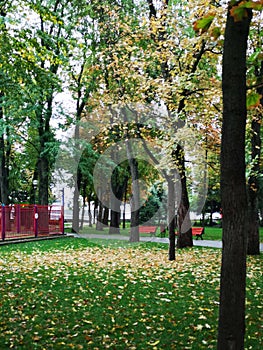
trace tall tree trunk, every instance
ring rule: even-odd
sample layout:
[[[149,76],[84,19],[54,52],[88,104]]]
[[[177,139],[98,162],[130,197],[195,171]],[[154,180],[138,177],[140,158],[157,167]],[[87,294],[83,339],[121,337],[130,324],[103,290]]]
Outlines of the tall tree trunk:
[[[223,217],[223,242],[220,287],[220,302],[218,336],[217,349],[222,350],[239,350],[244,349],[245,319],[246,262],[247,242],[247,202],[245,168],[245,140],[246,118],[246,56],[247,42],[252,12],[246,9],[248,15],[239,21],[235,21],[230,12],[231,5],[228,10],[224,44],[223,63],[223,79],[222,83],[223,95],[223,118],[221,152],[221,194]]]
[[[103,205],[100,200],[98,203],[98,212],[96,224],[96,230],[101,231],[103,231],[103,225],[102,221],[103,213]]]
[[[116,172],[115,170],[113,174],[114,178],[114,181],[112,181],[112,187],[115,197],[116,198],[112,198],[111,203],[111,218],[110,229],[109,233],[115,233],[119,234],[120,232],[121,210],[121,202],[125,196],[125,192],[127,188],[128,177],[126,175],[123,179],[119,179],[122,177],[120,177],[118,172],[118,168],[116,166]]]
[[[79,215],[80,211],[79,204],[79,196],[81,177],[81,172],[78,165],[78,169],[73,169],[77,172],[73,175],[74,186],[73,201],[73,207],[72,228],[72,232],[74,233],[78,233],[80,225],[79,220]],[[80,146],[79,142],[80,138],[80,126],[79,124],[83,108],[81,103],[80,102],[80,96],[78,96],[77,104],[76,121],[74,136],[75,148],[76,156],[78,159],[81,149],[80,151]]]
[[[82,209],[81,221],[81,225],[80,226],[82,230],[84,226],[85,214],[86,198],[86,184],[84,181],[83,186],[83,193],[82,198],[83,202]]]
[[[49,179],[49,174],[50,168],[49,155],[46,149],[46,144],[49,140],[50,133],[49,126],[49,122],[51,114],[51,106],[49,106],[50,110],[47,112],[48,116],[44,114],[44,106],[42,106],[39,111],[38,118],[39,127],[38,125],[39,147],[39,155],[37,163],[38,169],[37,171],[38,175],[38,198],[37,202],[41,205],[48,205],[48,201]]]
[[[51,167],[50,154],[47,148],[47,144],[52,138],[52,132],[50,129],[50,122],[52,115],[53,92],[52,89],[50,93],[45,101],[39,101],[39,106],[36,114],[38,125],[39,147],[39,154],[37,163],[38,171],[38,203],[41,205],[48,205],[49,193],[49,182]],[[42,68],[44,65],[42,62]],[[54,70],[54,75],[56,72]]]
[[[251,140],[251,159],[252,165],[251,174],[248,180],[248,191],[249,205],[248,228],[248,248],[247,253],[250,255],[260,255],[259,223],[259,207],[258,203],[259,183],[260,168],[261,154],[261,134],[260,136],[261,128],[261,121],[262,115],[257,115],[253,117],[251,124],[252,135]],[[256,71],[257,78],[259,83],[262,83],[263,75],[263,62],[261,62],[261,65]],[[263,95],[263,87],[261,86],[256,90],[262,97]],[[263,106],[263,96],[260,101],[262,106]]]
[[[190,212],[189,211],[190,207],[187,188],[185,168],[185,161],[183,148],[179,145],[177,145],[177,150],[173,153],[176,159],[176,163],[181,180],[181,199],[179,204],[178,213],[178,230],[177,247],[179,248],[192,247],[193,245],[192,232],[190,216]]]
[[[37,199],[38,204],[43,205],[48,205],[48,200],[49,180],[49,161],[48,157],[42,155],[39,159],[38,162],[38,172],[39,176],[38,187],[38,201]],[[44,151],[44,147],[45,146],[41,147]]]
[[[175,223],[175,185],[174,180],[172,177],[168,177],[168,221],[169,243],[169,260],[171,261],[175,260],[175,228],[176,230]]]
[[[70,230],[74,233],[79,233],[80,223],[79,217],[80,211],[79,200],[80,182],[80,177],[81,177],[79,168],[78,170],[77,168],[77,174],[73,175],[74,179],[75,186],[74,184],[73,202],[73,206],[72,225],[72,230]]]
[[[124,196],[123,208],[122,223],[122,228],[125,229],[126,227],[126,206],[127,196],[128,180],[128,176],[127,179],[125,187]]]
[[[139,216],[140,198],[139,187],[138,178],[139,180],[138,164],[137,159],[133,158],[132,145],[129,139],[126,143],[127,151],[127,156],[130,168],[132,181],[132,193],[130,202],[131,212],[131,225],[130,242],[139,242]]]
[[[88,201],[88,215],[89,223],[89,227],[92,227],[92,219],[91,206],[91,202],[89,198]]]
[[[112,179],[111,183],[112,187],[112,192],[110,200],[111,214],[110,226],[109,230],[109,234],[120,234],[120,204],[119,200],[120,184],[118,178],[119,173],[118,172],[118,165],[114,170],[112,175]],[[115,159],[116,162],[116,155],[112,155]]]

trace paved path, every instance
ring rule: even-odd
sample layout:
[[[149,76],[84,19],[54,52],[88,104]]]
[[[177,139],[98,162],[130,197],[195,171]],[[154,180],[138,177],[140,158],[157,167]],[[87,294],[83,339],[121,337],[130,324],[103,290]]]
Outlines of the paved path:
[[[98,234],[79,234],[78,237],[87,238],[93,238],[108,239],[125,240],[129,240],[128,236],[119,235],[115,234],[108,235]],[[203,240],[199,240],[193,239],[194,246],[199,246],[217,248],[222,248],[222,243],[221,241]],[[169,240],[168,238],[150,237],[140,237],[140,241],[150,242],[165,243],[169,244]],[[261,243],[260,246],[260,251],[263,251],[263,243]]]

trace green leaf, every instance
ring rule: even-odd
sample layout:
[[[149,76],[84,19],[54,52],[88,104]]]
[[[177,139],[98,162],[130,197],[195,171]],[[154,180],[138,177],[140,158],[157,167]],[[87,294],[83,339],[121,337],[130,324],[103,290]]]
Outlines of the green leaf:
[[[259,11],[263,10],[263,1],[261,0],[259,1],[244,1],[240,4],[246,8],[249,8]]]
[[[230,11],[231,16],[233,16],[235,22],[242,21],[246,16],[247,18],[247,9],[251,9],[259,11],[263,10],[263,1],[261,0],[257,1],[244,1],[240,2],[237,6],[233,6],[231,10]]]
[[[247,17],[247,9],[243,7],[239,6],[234,6],[230,11],[230,15],[233,17],[235,22],[239,22],[243,20],[243,18]]]
[[[207,16],[202,18],[198,20],[194,23],[194,29],[195,31],[199,31],[201,28],[202,32],[203,32],[207,31],[212,23],[213,19],[214,19],[214,15],[209,15]]]
[[[262,97],[263,96],[255,92],[252,92],[248,94],[247,97],[246,105],[248,109],[254,108],[258,106],[260,104],[260,100]]]

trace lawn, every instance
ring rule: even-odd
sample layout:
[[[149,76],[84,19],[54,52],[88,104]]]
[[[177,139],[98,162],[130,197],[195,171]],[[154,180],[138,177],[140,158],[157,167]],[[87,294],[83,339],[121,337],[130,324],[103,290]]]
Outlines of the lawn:
[[[205,227],[205,234],[203,235],[203,239],[208,240],[222,240],[222,228],[216,227]],[[106,228],[102,231],[97,231],[93,225],[93,227],[89,227],[85,226],[81,233],[100,234],[107,234],[109,229],[107,228]],[[122,235],[129,236],[130,234],[130,228],[125,228],[127,229],[120,229],[121,236]],[[263,227],[261,227],[260,230],[260,241],[263,242]],[[157,237],[161,236],[158,227],[157,232]],[[141,234],[141,236],[149,236],[149,234]],[[168,237],[168,233],[166,233],[166,237]]]
[[[150,243],[130,244],[126,242],[120,246],[116,243],[101,245],[80,238],[66,238],[56,240],[25,243],[0,247],[1,312],[0,317],[0,349],[159,349],[215,349],[216,344],[219,289],[220,250],[204,248],[194,248],[177,251],[177,261],[169,262],[167,258],[167,245]],[[263,349],[262,331],[263,319],[262,296],[263,283],[262,279],[263,259],[259,257],[248,257],[247,305],[246,318],[247,324],[246,349]]]

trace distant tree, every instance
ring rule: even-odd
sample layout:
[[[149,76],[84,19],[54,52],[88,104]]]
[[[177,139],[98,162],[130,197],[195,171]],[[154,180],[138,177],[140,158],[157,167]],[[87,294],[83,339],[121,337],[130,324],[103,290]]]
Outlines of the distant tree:
[[[153,224],[157,224],[159,225],[161,221],[166,221],[167,217],[166,213],[167,211],[167,196],[164,191],[163,184],[159,182],[155,182],[150,188],[145,201],[143,205],[140,209],[139,219],[141,224],[151,220],[158,211],[159,211],[160,214],[154,219],[158,221],[153,222]]]

